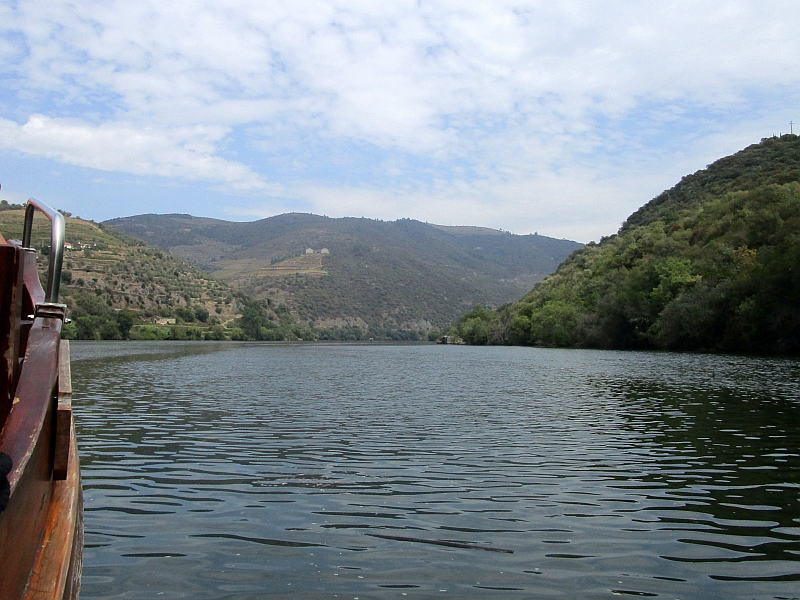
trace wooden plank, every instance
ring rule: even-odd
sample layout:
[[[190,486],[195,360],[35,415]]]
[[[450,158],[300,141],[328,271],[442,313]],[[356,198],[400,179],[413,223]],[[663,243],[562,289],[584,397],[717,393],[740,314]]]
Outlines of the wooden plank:
[[[53,490],[45,533],[42,539],[40,550],[33,567],[28,585],[23,598],[27,600],[60,600],[64,598],[77,598],[80,584],[83,544],[83,501],[76,443],[73,428],[71,428],[70,444],[69,471],[65,480],[53,482]]]
[[[25,469],[27,461],[41,433],[46,414],[51,407],[57,378],[58,352],[60,337],[60,322],[44,323],[52,319],[37,319],[29,335],[28,346],[11,411],[0,434],[0,450],[12,457],[13,469],[8,477],[12,495],[16,484]]]
[[[69,465],[71,444],[73,437],[71,395],[72,397],[70,359],[70,349],[68,340],[60,340],[59,357],[58,396],[56,415],[56,433],[54,445],[54,453],[53,476],[54,480],[63,480],[67,478]]]
[[[0,435],[0,450],[12,457],[13,468],[8,477],[11,492],[8,505],[0,517],[0,557],[2,564],[0,571],[0,589],[5,598],[19,598],[24,591],[45,530],[52,488],[52,462],[58,346],[60,337],[60,322],[50,319],[36,319],[29,336],[26,359],[21,372],[13,405]]]
[[[79,505],[77,515],[77,522],[75,525],[75,534],[73,537],[73,546],[68,570],[66,586],[61,600],[78,600],[81,585],[82,567],[84,543],[84,504],[82,490],[79,479],[78,493]],[[76,450],[76,459],[73,463],[73,467],[79,474],[78,455]]]

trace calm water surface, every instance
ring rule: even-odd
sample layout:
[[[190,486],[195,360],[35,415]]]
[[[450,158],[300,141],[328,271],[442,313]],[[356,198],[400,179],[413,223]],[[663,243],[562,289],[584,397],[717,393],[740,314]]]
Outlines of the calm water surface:
[[[623,596],[709,599],[800,598],[800,365],[798,361],[706,355],[412,345],[161,343],[73,343],[73,382],[86,503],[86,546],[82,598],[260,598],[290,595],[300,598],[607,598]]]

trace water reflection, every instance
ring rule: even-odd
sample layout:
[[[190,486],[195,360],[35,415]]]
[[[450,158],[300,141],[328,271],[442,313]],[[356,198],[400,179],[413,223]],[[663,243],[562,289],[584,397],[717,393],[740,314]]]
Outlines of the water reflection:
[[[734,389],[706,384],[688,389],[683,386],[657,385],[650,381],[632,379],[618,383],[617,392],[629,402],[630,417],[627,427],[653,440],[662,456],[658,470],[630,479],[645,484],[648,491],[661,487],[662,493],[647,499],[663,498],[675,504],[665,515],[661,505],[649,507],[649,511],[657,513],[650,522],[657,529],[680,532],[683,552],[665,558],[676,561],[710,563],[730,563],[709,568],[709,576],[718,580],[800,581],[800,504],[797,500],[800,489],[800,453],[800,405],[798,401],[750,389]]]
[[[733,357],[498,348],[290,344],[97,343],[73,345],[76,406],[87,500],[87,548],[83,597],[141,597],[252,598],[290,593],[299,597],[503,596],[588,598],[630,595],[690,598],[795,597],[800,563],[798,363]]]

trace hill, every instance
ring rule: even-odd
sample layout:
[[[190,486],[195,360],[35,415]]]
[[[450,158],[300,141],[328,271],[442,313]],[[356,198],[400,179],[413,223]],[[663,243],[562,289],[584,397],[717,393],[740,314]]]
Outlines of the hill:
[[[643,206],[628,218],[618,233],[574,253],[558,270],[518,301],[492,311],[477,307],[461,317],[453,332],[471,343],[518,344],[612,348],[648,348],[793,353],[800,353],[800,136],[789,135],[766,139],[687,177]]]
[[[148,242],[207,271],[213,278],[251,296],[289,307],[300,322],[319,330],[322,336],[342,337],[348,329],[358,328],[363,332],[409,331],[422,333],[449,325],[474,303],[496,306],[517,298],[551,271],[581,244],[537,235],[521,236],[486,228],[437,226],[411,220],[388,222],[355,218],[335,219],[308,214],[291,213],[247,223],[239,223],[182,215],[143,215],[106,221],[105,225]]]
[[[60,300],[68,305],[68,315],[73,321],[64,328],[65,336],[82,339],[115,339],[131,337],[142,339],[222,339],[233,336],[246,337],[239,327],[242,315],[252,301],[223,284],[206,276],[198,269],[160,250],[97,224],[66,215],[65,219],[67,248],[65,252],[60,293]],[[8,239],[21,239],[24,211],[21,207],[0,202],[0,232]],[[40,270],[46,270],[46,258],[41,255],[50,245],[50,224],[44,216],[36,213],[31,244],[40,251]],[[281,321],[273,310],[270,314],[274,321]]]

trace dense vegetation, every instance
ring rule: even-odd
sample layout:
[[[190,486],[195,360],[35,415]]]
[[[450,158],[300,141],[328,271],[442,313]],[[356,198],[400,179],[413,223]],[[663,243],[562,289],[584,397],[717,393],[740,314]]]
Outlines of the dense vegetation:
[[[113,220],[106,223],[186,260],[210,273],[213,277],[254,298],[286,304],[297,319],[326,338],[416,339],[451,324],[474,303],[496,306],[517,298],[548,274],[580,244],[536,235],[521,236],[490,229],[436,226],[408,219],[391,222],[352,218],[340,219],[293,213],[244,224],[180,215],[143,215]],[[305,248],[330,251],[305,257]]]
[[[800,352],[800,142],[797,135],[766,139],[681,180],[675,187],[658,196],[629,217],[618,233],[573,253],[552,276],[537,285],[520,300],[492,311],[477,306],[458,320],[453,332],[472,344],[510,344],[612,348],[648,348],[793,353]]]

